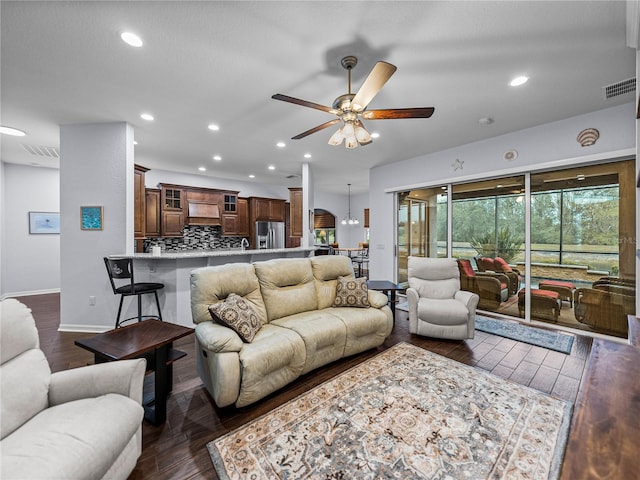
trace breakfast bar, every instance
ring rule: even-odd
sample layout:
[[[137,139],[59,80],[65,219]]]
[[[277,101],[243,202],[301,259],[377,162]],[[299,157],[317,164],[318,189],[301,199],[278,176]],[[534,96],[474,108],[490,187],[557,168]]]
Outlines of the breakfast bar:
[[[165,288],[159,292],[163,320],[188,327],[193,327],[190,302],[190,274],[193,269],[207,266],[268,260],[276,258],[300,258],[313,255],[316,247],[298,247],[294,248],[264,249],[230,249],[192,250],[181,252],[163,252],[158,255],[150,253],[139,253],[116,255],[110,255],[109,258],[134,258],[134,271],[136,282],[156,282],[165,284]],[[155,307],[150,303],[143,303],[143,311],[155,312]],[[131,309],[128,316],[134,316],[135,302],[129,302],[126,307]],[[151,299],[143,299],[143,302],[149,302]]]

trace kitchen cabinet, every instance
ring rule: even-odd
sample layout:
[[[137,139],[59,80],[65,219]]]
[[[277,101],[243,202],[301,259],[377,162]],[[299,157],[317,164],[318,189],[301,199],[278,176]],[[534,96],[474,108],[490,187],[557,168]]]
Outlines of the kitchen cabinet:
[[[285,200],[256,197],[250,197],[250,206],[249,206],[251,222],[260,221],[278,221],[283,222],[285,219]]]
[[[146,236],[145,229],[145,173],[148,169],[139,165],[134,165],[134,239],[142,239]]]
[[[160,184],[161,188],[161,236],[168,237],[182,236],[185,223],[185,215],[184,211],[185,205],[185,192],[184,188],[176,185]]]
[[[249,237],[250,233],[249,222],[249,203],[247,198],[241,198],[237,197],[237,214],[238,228],[237,235],[244,237]]]
[[[161,237],[161,193],[160,189],[153,189],[149,188],[145,190],[145,231],[146,237]]]
[[[250,233],[249,228],[248,203],[248,199],[237,198],[237,195],[233,203],[234,213],[222,213],[222,233],[226,236],[234,236],[249,237]]]
[[[223,210],[224,214],[237,214],[237,202],[238,198],[236,192],[223,192],[222,194],[223,206]]]
[[[364,211],[364,226],[365,228],[369,228],[369,212],[370,212],[369,208],[365,208]]]
[[[290,237],[302,237],[303,233],[303,219],[302,215],[303,209],[303,195],[302,188],[289,188],[289,206],[290,228]]]

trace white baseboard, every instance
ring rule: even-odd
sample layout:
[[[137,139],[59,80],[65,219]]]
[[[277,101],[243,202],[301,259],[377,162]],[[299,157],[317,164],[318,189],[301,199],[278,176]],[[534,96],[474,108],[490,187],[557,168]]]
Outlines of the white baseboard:
[[[8,298],[12,298],[26,296],[37,295],[57,293],[61,293],[59,287],[54,289],[36,290],[32,291],[14,292],[10,292],[0,295],[0,300],[4,300]]]
[[[113,329],[112,325],[108,326],[92,325],[65,324],[60,324],[58,328],[59,333],[60,332],[89,333],[103,333]]]

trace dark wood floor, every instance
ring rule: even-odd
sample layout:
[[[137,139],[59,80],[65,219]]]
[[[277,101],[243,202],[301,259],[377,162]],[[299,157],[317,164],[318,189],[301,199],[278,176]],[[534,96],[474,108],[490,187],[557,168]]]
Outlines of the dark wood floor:
[[[188,356],[174,364],[174,389],[168,401],[166,423],[158,427],[143,422],[143,449],[141,457],[130,479],[174,479],[217,478],[205,447],[206,443],[278,406],[317,385],[399,342],[407,342],[466,364],[478,367],[518,383],[532,387],[560,398],[575,402],[592,342],[590,337],[576,336],[571,354],[567,355],[477,331],[476,338],[468,341],[438,341],[409,334],[407,314],[397,310],[396,326],[382,347],[325,366],[300,378],[284,389],[251,406],[239,409],[231,407],[218,410],[204,388],[196,372],[193,335],[175,343],[176,347],[187,352]],[[92,335],[57,332],[60,321],[58,294],[20,297],[20,300],[31,308],[39,330],[41,346],[54,372],[93,363],[93,357],[89,352],[74,345],[74,340]]]

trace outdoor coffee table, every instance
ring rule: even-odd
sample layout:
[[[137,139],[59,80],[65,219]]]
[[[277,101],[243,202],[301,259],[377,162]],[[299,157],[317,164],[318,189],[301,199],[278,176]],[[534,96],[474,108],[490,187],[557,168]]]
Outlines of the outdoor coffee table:
[[[373,290],[379,291],[390,294],[390,308],[392,312],[393,318],[395,324],[395,306],[397,301],[396,298],[396,292],[404,289],[400,286],[390,281],[382,280],[367,280],[367,288]]]
[[[147,371],[155,371],[154,386],[155,397],[147,402],[143,402],[145,410],[145,419],[156,425],[162,424],[166,419],[166,407],[167,397],[173,386],[172,363],[183,357],[187,353],[172,348],[173,342],[194,332],[194,329],[155,319],[150,319],[93,336],[89,338],[76,340],[76,345],[94,353],[95,363],[101,363],[118,360],[140,358],[147,358]]]

